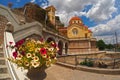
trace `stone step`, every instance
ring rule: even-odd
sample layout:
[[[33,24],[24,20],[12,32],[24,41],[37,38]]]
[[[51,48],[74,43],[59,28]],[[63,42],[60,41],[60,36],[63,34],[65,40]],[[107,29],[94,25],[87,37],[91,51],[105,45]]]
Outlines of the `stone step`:
[[[12,80],[9,74],[0,74],[0,80]]]
[[[0,48],[0,51],[3,51],[3,48]]]
[[[8,73],[8,70],[6,65],[0,65],[0,74],[7,73]]]
[[[0,58],[0,65],[5,65],[6,63],[6,62],[5,58]]]
[[[0,57],[4,57],[4,54],[1,50],[0,53]]]

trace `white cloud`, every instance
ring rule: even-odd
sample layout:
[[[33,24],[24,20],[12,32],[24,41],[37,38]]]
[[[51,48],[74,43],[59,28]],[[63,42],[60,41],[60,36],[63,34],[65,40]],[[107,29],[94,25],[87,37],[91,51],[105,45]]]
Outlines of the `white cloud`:
[[[93,35],[97,37],[98,39],[102,39],[105,40],[106,43],[113,42],[114,41],[115,43],[115,31],[117,33],[118,41],[119,43],[120,41],[120,15],[117,16],[113,19],[109,21],[105,24],[100,24],[94,27],[90,28],[93,32]]]
[[[116,0],[110,0],[112,1],[106,0],[100,0],[95,4],[94,4],[92,8],[87,12],[89,13],[86,13],[86,15],[94,20],[98,21],[107,20],[107,19],[112,17],[112,13],[117,11],[118,10],[114,7],[115,1]]]
[[[76,1],[72,0],[49,0],[50,5],[54,5],[56,7],[57,11],[57,15],[60,15],[61,19],[62,22],[67,23],[68,23],[68,20],[72,17],[76,15],[80,16],[83,15],[87,16],[88,17],[92,20],[99,21],[106,20],[110,18],[111,18],[112,14],[112,13],[117,11],[115,7],[114,8],[115,0],[110,0],[112,1],[108,0],[86,0],[88,1],[84,0],[74,0]],[[87,12],[82,12],[82,11],[85,7],[87,5],[92,5],[92,8]]]
[[[61,21],[67,25],[70,18],[76,15],[78,16],[82,16],[83,15],[99,23],[111,19],[110,21],[106,22],[106,24],[100,24],[94,27],[90,28],[93,32],[94,33],[93,35],[97,36],[97,39],[104,39],[106,43],[113,43],[115,40],[116,39],[112,36],[114,36],[115,30],[119,35],[120,33],[120,15],[117,16],[113,19],[112,18],[112,14],[117,12],[117,8],[113,5],[115,5],[115,0],[86,0],[88,1],[84,0],[49,0],[50,5],[54,5],[55,6],[57,10],[56,14],[60,16]],[[92,5],[90,9],[87,12],[83,12],[84,8],[88,5]],[[118,41],[120,42],[119,40],[120,40],[118,37]],[[117,36],[120,37],[120,35]]]
[[[29,2],[33,3],[37,0],[32,0]]]

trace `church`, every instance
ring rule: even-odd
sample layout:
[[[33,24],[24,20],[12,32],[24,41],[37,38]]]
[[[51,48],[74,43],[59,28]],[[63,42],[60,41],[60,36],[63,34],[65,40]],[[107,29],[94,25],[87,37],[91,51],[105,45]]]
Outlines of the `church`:
[[[88,29],[89,28],[85,25],[84,24],[81,18],[77,16],[72,17],[69,21],[69,25],[66,27],[62,26],[62,27],[58,25],[58,23],[56,19],[55,12],[56,10],[54,6],[50,6],[46,8],[46,10],[48,14],[48,16],[52,24],[56,26],[54,27],[59,31],[60,35],[62,35],[68,38],[68,53],[71,54],[75,54],[86,53],[90,53],[98,50],[96,47],[96,38],[93,38],[92,33],[92,31]],[[59,24],[61,23],[60,21]]]

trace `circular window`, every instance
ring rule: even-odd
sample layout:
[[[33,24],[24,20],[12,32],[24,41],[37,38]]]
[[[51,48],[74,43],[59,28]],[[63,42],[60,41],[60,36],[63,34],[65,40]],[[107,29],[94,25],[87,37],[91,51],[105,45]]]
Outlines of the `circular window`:
[[[75,27],[73,30],[72,28],[72,33],[75,35],[79,34],[78,33],[78,31]]]

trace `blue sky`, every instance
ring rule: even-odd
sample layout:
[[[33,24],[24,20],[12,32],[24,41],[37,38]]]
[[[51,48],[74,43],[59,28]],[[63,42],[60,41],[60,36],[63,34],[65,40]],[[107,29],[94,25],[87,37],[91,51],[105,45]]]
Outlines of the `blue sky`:
[[[9,2],[12,2],[13,4],[13,8],[23,7],[26,3],[31,2],[35,3],[42,7],[50,5],[49,2],[49,0],[0,0],[0,4],[7,6]],[[95,21],[95,20],[88,17],[85,16],[87,15],[78,15],[83,21],[85,25],[89,26],[87,27],[92,27],[97,25],[101,23],[105,23],[113,18],[115,18],[116,15],[120,14],[120,4],[119,6],[120,2],[119,0],[116,0],[115,3],[115,5],[114,5],[117,9],[118,7],[118,12],[116,12],[112,13],[112,18],[109,18],[105,20],[98,22]],[[86,13],[94,6],[91,4],[87,4],[89,5],[86,4],[81,11],[82,12],[86,12]],[[65,0],[69,2],[70,1],[72,0]],[[53,3],[52,5],[54,5]]]
[[[110,43],[112,42],[110,38],[114,35],[114,32],[117,32],[119,37],[120,35],[120,0],[0,0],[0,4],[7,6],[9,2],[12,2],[13,4],[13,8],[25,6],[23,5],[29,2],[35,3],[44,8],[50,5],[54,5],[56,8],[57,9],[56,14],[58,16],[60,16],[61,21],[67,26],[70,19],[72,17],[76,15],[80,17],[83,21],[83,23],[87,26],[93,31],[93,35],[98,39],[102,39],[105,40],[106,43]],[[117,42],[120,42],[120,39],[118,39],[119,41]]]

